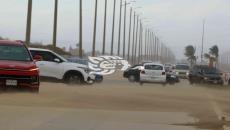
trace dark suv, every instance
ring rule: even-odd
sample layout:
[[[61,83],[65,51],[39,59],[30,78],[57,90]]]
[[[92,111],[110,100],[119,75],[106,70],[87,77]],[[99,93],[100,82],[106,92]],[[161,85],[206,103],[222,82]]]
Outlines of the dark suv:
[[[24,43],[17,41],[12,41],[0,40],[0,87],[5,89],[10,88],[25,88],[29,89],[34,92],[38,92],[39,90],[39,70],[36,66],[30,53]]]
[[[193,67],[189,72],[188,77],[191,84],[196,83],[208,83],[221,84],[225,83],[223,82],[222,73],[217,68],[211,67],[204,65],[197,65]]]

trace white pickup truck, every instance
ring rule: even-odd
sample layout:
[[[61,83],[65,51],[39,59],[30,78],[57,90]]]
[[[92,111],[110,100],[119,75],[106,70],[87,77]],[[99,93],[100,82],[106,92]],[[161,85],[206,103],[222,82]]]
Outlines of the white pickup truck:
[[[55,78],[61,80],[62,80],[67,83],[72,84],[88,83],[92,84],[94,81],[95,80],[95,76],[90,74],[90,70],[87,65],[85,65],[69,62],[64,58],[56,53],[50,50],[44,49],[33,48],[29,48],[30,51],[32,55],[36,61],[36,64],[39,68],[41,77],[46,77]]]

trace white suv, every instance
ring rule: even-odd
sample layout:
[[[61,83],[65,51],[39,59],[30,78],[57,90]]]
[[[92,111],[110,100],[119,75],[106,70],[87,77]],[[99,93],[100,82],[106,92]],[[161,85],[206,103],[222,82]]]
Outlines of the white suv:
[[[41,77],[47,77],[54,78],[65,81],[67,83],[73,84],[78,83],[78,84],[81,83],[85,82],[88,83],[93,83],[95,79],[95,76],[90,74],[89,75],[90,71],[88,67],[88,66],[80,64],[69,62],[66,59],[52,51],[46,49],[30,48],[29,49],[34,59],[41,59],[35,63],[39,68]]]
[[[166,74],[165,69],[163,64],[153,63],[146,63],[142,68],[140,74],[140,84],[143,84],[143,82],[148,82],[161,83],[166,84]]]

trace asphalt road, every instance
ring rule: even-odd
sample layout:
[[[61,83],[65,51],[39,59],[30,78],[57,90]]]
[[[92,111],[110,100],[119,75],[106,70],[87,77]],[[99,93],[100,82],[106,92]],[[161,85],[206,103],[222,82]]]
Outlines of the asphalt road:
[[[230,112],[230,89],[227,87],[218,86],[214,85],[208,86],[195,85],[191,86],[187,81],[182,81],[180,84],[163,86],[159,84],[145,84],[141,86],[137,83],[130,83],[119,74],[116,74],[105,78],[104,82],[100,84],[77,86],[69,86],[61,83],[49,82],[43,82],[41,85],[41,90],[39,94],[35,94],[26,92],[2,92],[0,95],[0,130],[7,130],[78,130],[151,130],[155,129],[160,130],[193,130],[196,128],[215,130],[219,129],[221,130],[224,125],[229,125],[230,122],[218,120],[223,115],[228,115]]]

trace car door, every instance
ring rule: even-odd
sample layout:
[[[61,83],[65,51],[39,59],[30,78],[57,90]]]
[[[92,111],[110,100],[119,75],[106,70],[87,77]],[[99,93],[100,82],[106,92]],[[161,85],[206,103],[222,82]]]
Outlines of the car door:
[[[38,55],[42,57],[42,60],[41,61],[37,61],[36,64],[39,67],[40,71],[40,76],[56,78],[60,79],[60,78],[62,74],[63,68],[63,64],[61,59],[59,58],[54,54],[48,51],[35,51],[31,53],[34,55]],[[60,62],[55,61],[55,59],[58,59]]]

